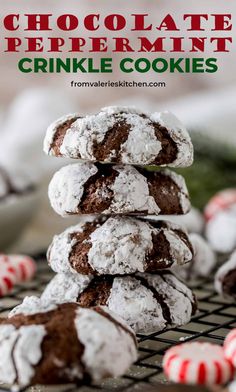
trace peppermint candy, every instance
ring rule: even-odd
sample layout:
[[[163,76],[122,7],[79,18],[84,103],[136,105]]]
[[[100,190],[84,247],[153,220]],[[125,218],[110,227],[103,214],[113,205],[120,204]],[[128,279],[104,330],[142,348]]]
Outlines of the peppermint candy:
[[[236,329],[233,329],[227,336],[224,343],[224,354],[227,359],[231,362],[234,367],[236,367]]]
[[[166,351],[163,361],[163,365],[165,373],[169,380],[177,383],[190,384],[211,385],[224,384],[232,379],[234,371],[232,364],[224,355],[224,351],[222,347],[214,344],[202,342],[193,342],[189,343],[186,343],[175,346]]]
[[[215,216],[218,212],[226,210],[230,208],[231,206],[236,204],[236,189],[231,188],[233,189],[227,189],[217,193],[216,195],[211,198],[205,208],[204,213],[205,219],[208,221]]]
[[[12,291],[13,287],[17,284],[31,279],[34,275],[36,270],[36,264],[34,260],[28,256],[20,255],[10,255],[0,254],[0,297],[1,297]]]

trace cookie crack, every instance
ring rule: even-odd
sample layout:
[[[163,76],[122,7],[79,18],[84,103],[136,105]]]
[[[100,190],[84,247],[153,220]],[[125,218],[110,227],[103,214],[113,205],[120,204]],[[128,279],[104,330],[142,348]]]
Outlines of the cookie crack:
[[[50,146],[50,150],[49,151],[53,150],[57,155],[61,155],[60,150],[61,147],[63,143],[66,133],[78,118],[82,118],[78,116],[77,116],[65,121],[65,122],[58,126],[53,138],[53,140]]]
[[[196,298],[194,294],[193,295],[193,299],[191,298],[185,293],[174,285],[173,282],[171,282],[167,281],[162,275],[162,278],[164,282],[175,290],[182,294],[184,297],[188,299],[191,304],[192,308],[192,315],[194,314],[197,308],[196,303]],[[170,272],[169,275],[171,275]]]
[[[114,153],[114,158],[109,159],[109,161],[113,161],[114,163],[119,162],[122,149],[122,145],[127,141],[131,127],[130,125],[126,123],[124,119],[117,117],[115,117],[115,122],[113,126],[107,131],[102,142],[98,143],[94,142],[93,147],[93,154],[98,161],[104,161],[109,158],[112,153]]]
[[[80,202],[77,208],[77,213],[85,213],[89,214],[94,212],[99,213],[103,212],[105,210],[109,209],[113,201],[114,193],[111,187],[114,183],[116,178],[119,174],[110,166],[102,164],[95,164],[98,170],[96,174],[92,175],[86,182],[83,187],[83,194],[81,198]]]
[[[193,257],[194,254],[194,250],[191,242],[188,238],[188,237],[183,231],[176,229],[172,229],[174,233],[176,233],[179,237],[182,242],[186,245],[192,254]]]
[[[161,142],[161,150],[158,155],[151,164],[153,164],[158,165],[163,163],[163,161],[167,164],[173,163],[177,158],[178,156],[178,147],[171,137],[167,129],[159,124],[155,122],[150,124],[154,127],[155,131],[156,138]]]
[[[187,197],[187,194],[183,192],[182,188],[174,181],[170,174],[164,171],[152,171],[144,169],[140,167],[136,169],[146,178],[148,185],[149,192],[149,196],[153,197],[155,202],[160,209],[160,214],[169,215],[175,213],[176,215],[184,213],[183,212],[181,197],[182,194]]]
[[[98,226],[98,221],[93,222],[88,222],[84,224],[82,231],[74,232],[70,234],[70,240],[71,242],[75,241],[71,247],[68,259],[70,266],[74,269],[79,273],[88,274],[94,274],[98,273],[94,269],[89,262],[88,255],[89,251],[92,246],[91,234],[97,230]]]
[[[162,309],[163,317],[168,325],[172,323],[171,314],[168,304],[166,303],[165,298],[162,294],[158,293],[156,289],[150,284],[148,282],[146,278],[139,276],[135,276],[135,280],[136,279],[145,287],[152,292],[153,295],[156,300],[160,305]]]
[[[146,271],[149,272],[155,272],[157,268],[158,269],[161,269],[169,267],[175,262],[171,260],[170,248],[170,244],[165,235],[163,228],[158,229],[154,229],[152,233],[152,249],[148,251],[147,255],[146,256]],[[154,230],[158,231],[154,233]]]
[[[19,340],[20,336],[17,336],[17,337],[13,345],[11,352],[11,356],[12,362],[15,372],[16,376],[15,381],[15,383],[18,383],[19,379],[18,371],[15,360],[14,355],[14,351]]]
[[[107,304],[108,299],[110,295],[113,283],[115,276],[103,275],[105,276],[98,276],[91,281],[83,292],[78,295],[77,301],[81,306],[88,307],[101,305],[106,306]]]

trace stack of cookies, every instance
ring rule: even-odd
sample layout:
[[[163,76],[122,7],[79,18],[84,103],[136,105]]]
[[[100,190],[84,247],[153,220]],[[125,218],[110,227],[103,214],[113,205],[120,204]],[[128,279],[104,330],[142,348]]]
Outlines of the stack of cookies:
[[[70,215],[86,215],[86,219],[62,233],[54,237],[48,251],[48,261],[51,267],[57,274],[48,285],[42,295],[42,301],[52,301],[56,303],[75,302],[86,307],[105,305],[124,319],[135,331],[148,333],[186,324],[196,310],[196,300],[191,290],[175,277],[171,271],[172,266],[183,265],[193,258],[193,248],[185,231],[174,223],[158,220],[156,215],[185,214],[190,210],[189,196],[183,177],[167,169],[159,169],[159,166],[186,167],[193,163],[193,146],[186,130],[176,117],[167,112],[150,114],[129,107],[106,107],[97,114],[84,117],[74,114],[59,119],[48,128],[44,145],[45,152],[50,155],[78,159],[76,163],[63,167],[53,177],[49,186],[49,199],[54,210],[63,217]]]

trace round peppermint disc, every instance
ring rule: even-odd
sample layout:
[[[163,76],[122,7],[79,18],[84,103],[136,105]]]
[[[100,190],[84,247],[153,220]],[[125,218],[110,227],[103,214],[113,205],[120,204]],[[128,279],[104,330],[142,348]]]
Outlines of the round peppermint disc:
[[[236,204],[236,189],[226,189],[222,191],[217,193],[210,199],[205,208],[204,212],[205,218],[207,221],[214,217],[216,214],[222,211],[229,209],[231,206]]]
[[[231,362],[234,367],[236,367],[236,329],[233,329],[227,336],[224,343],[224,354],[227,359]]]
[[[186,343],[172,347],[166,353],[163,360],[164,371],[169,380],[177,383],[190,384],[211,385],[224,384],[232,379],[233,375],[233,367],[229,360],[224,357],[224,351],[222,347],[214,344],[202,342],[193,342],[189,343]]]

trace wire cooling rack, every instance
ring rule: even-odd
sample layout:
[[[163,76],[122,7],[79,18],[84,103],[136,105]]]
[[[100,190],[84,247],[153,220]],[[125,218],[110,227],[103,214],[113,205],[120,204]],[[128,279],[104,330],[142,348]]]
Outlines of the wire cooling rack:
[[[111,379],[98,385],[78,387],[71,385],[52,387],[33,387],[28,390],[32,392],[68,392],[123,391],[147,391],[152,386],[162,385],[167,382],[163,373],[161,365],[164,352],[171,346],[179,343],[185,341],[201,340],[219,344],[223,342],[225,336],[232,327],[236,327],[236,306],[225,301],[215,293],[212,281],[212,279],[200,279],[189,284],[197,296],[199,305],[199,312],[192,319],[190,323],[182,327],[177,328],[162,332],[155,333],[148,335],[138,335],[139,347],[139,359],[136,364],[129,369],[125,376],[117,379]],[[42,256],[38,256],[38,272],[36,278],[32,281],[20,286],[17,286],[11,294],[0,301],[0,317],[6,316],[11,309],[20,303],[25,296],[30,295],[39,295],[53,275]],[[8,387],[0,387],[0,391],[9,391]]]

